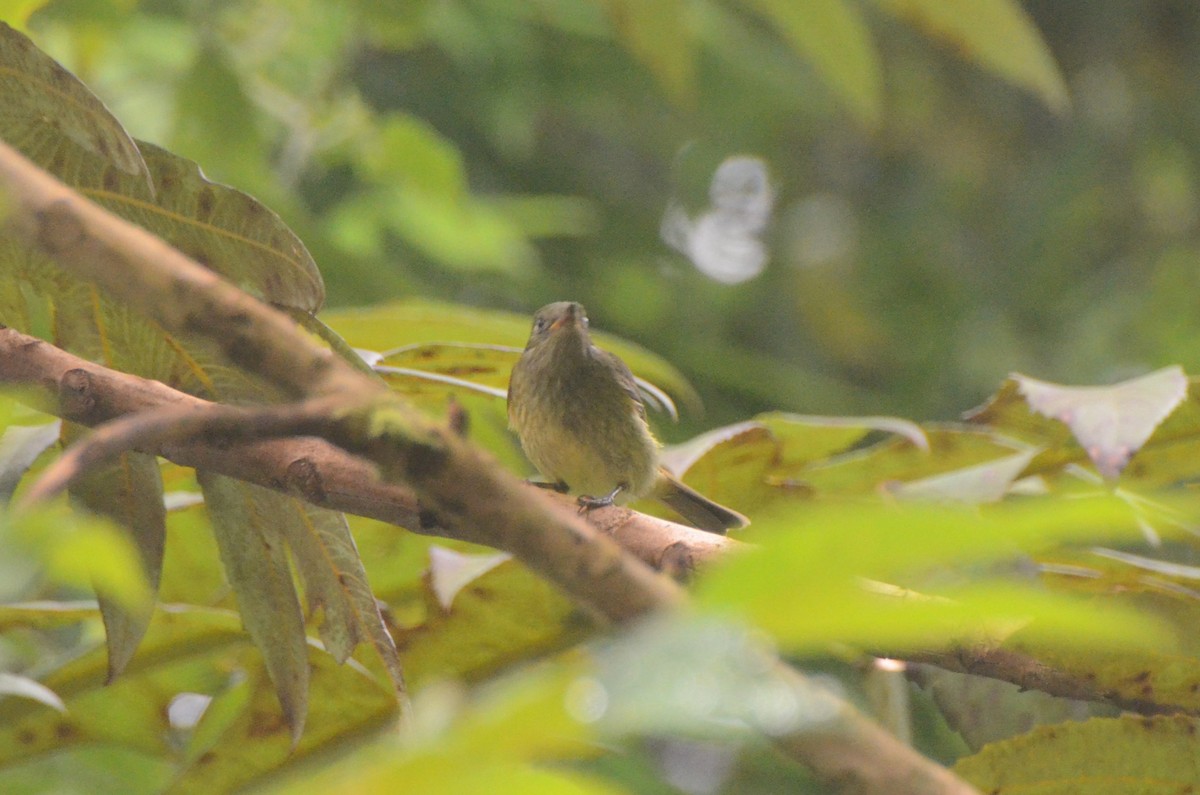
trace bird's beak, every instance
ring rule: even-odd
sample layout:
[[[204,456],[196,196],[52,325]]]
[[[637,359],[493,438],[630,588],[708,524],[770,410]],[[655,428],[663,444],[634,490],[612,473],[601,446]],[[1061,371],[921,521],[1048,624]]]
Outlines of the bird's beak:
[[[567,307],[564,313],[552,322],[550,326],[550,331],[556,331],[567,325],[578,326],[580,314],[577,308],[573,305]]]

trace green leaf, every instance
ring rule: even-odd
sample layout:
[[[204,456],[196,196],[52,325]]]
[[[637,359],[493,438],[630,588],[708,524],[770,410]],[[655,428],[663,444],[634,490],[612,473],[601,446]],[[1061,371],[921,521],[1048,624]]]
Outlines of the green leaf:
[[[598,730],[614,738],[637,736],[679,736],[710,740],[737,738],[752,728],[770,737],[817,726],[832,718],[829,699],[806,691],[797,678],[779,675],[774,650],[759,633],[744,625],[707,616],[672,616],[652,617],[613,639],[596,645],[594,678],[577,683],[572,701],[577,713],[595,723]]]
[[[1046,44],[1020,4],[1014,0],[875,0],[879,5],[935,39],[940,40],[959,56],[972,60],[1006,80],[1035,94],[1052,110],[1059,112],[1067,110],[1069,100],[1065,82]]]
[[[0,422],[0,427],[6,426],[0,439],[0,499],[6,502],[10,501],[21,479],[41,454],[58,442],[62,421],[55,421],[38,425],[8,425],[4,422]]]
[[[334,227],[342,230],[343,242],[363,253],[379,246],[378,234],[383,230],[392,230],[430,256],[455,268],[521,273],[537,260],[537,254],[516,223],[503,212],[502,205],[493,205],[470,194],[461,156],[454,145],[421,119],[394,113],[382,123],[375,139],[365,142],[365,154],[359,162],[365,179],[372,184],[368,190],[340,205]],[[376,229],[363,228],[362,218],[374,219]]]
[[[138,550],[124,531],[105,518],[72,512],[62,503],[6,516],[5,520],[16,541],[34,553],[44,563],[46,574],[50,580],[62,584],[106,593],[109,598],[134,613],[145,611],[152,603],[152,594],[147,584]]]
[[[1184,716],[1160,717],[1127,716],[1040,727],[1025,735],[987,746],[978,754],[959,760],[954,771],[985,792],[1030,792],[1069,795],[1085,791],[1096,795],[1182,792],[1200,785],[1200,725],[1195,718]]]
[[[170,702],[180,691],[213,692],[220,689],[229,677],[226,655],[233,649],[249,647],[231,612],[174,608],[157,612],[143,643],[144,654],[140,655],[122,678],[106,686],[107,657],[99,648],[72,660],[43,677],[42,684],[59,695],[68,708],[65,715],[25,698],[0,700],[0,790],[10,792],[9,783],[29,761],[47,753],[62,754],[86,746],[133,749],[146,756],[169,757],[166,719]],[[157,787],[143,791],[161,791],[170,772],[163,768]],[[26,606],[23,612],[33,618],[34,606]],[[58,611],[50,610],[46,618],[56,620]],[[34,616],[33,624],[43,623]]]
[[[258,118],[257,109],[246,92],[236,68],[223,47],[216,45],[215,39],[204,38],[197,49],[187,70],[175,84],[174,123],[171,135],[172,148],[215,169],[226,179],[254,179],[267,169],[263,142],[255,122]]]
[[[127,452],[108,464],[91,468],[71,483],[70,495],[90,511],[109,518],[125,531],[139,554],[143,576],[152,593],[157,591],[161,572],[166,530],[162,480],[157,460],[153,455]],[[109,659],[109,681],[119,675],[129,662],[148,627],[154,604],[149,601],[132,608],[112,599],[102,588],[97,593],[107,635]],[[68,438],[80,435],[77,428],[68,432]]]
[[[267,676],[261,668],[248,666],[246,679],[217,694],[190,737],[170,791],[182,795],[239,791],[287,773],[307,779],[313,771],[307,767],[315,754],[361,741],[365,737],[385,733],[395,726],[398,714],[394,690],[352,662],[341,666],[329,655],[311,648],[310,661],[312,668],[309,724],[302,737],[295,739],[286,724],[273,717],[275,710]]]
[[[870,32],[857,6],[842,0],[807,0],[803,2],[788,0],[746,0],[745,4],[769,22],[798,54],[812,62],[816,69],[846,105],[868,126],[877,127],[882,111],[882,81],[877,52],[871,40]]]
[[[759,515],[748,537],[762,545],[715,566],[697,583],[697,604],[721,612],[733,611],[751,618],[793,649],[817,650],[837,642],[901,648],[1001,638],[1034,620],[1025,631],[1059,633],[1058,641],[1119,646],[1135,643],[1162,643],[1167,635],[1162,624],[1117,605],[1107,605],[1103,611],[1023,585],[986,579],[974,586],[948,588],[940,585],[947,566],[1001,560],[1048,549],[1065,542],[1114,537],[1135,538],[1140,536],[1133,514],[1118,498],[1100,497],[1067,502],[1045,501],[996,506],[985,512],[931,505],[817,504]]]
[[[0,21],[0,137],[44,165],[54,159],[50,153],[59,151],[60,141],[65,138],[132,177],[144,187],[148,184],[149,175],[138,148],[124,128],[97,97],[73,75],[41,51],[23,34]]]
[[[549,761],[594,753],[590,728],[574,713],[572,688],[580,683],[581,665],[556,662],[503,679],[473,699],[466,709],[458,709],[458,695],[451,686],[427,689],[425,697],[417,700],[413,723],[413,741],[398,749],[394,742],[386,741],[363,750],[342,765],[326,767],[301,781],[289,782],[285,789],[288,794],[333,792],[382,793],[394,791],[396,781],[419,783],[423,791],[467,795],[482,792],[521,795],[532,792],[608,795],[623,792],[565,768],[561,776]]]
[[[10,632],[17,628],[40,629],[50,629],[75,624],[98,616],[98,605],[93,601],[58,602],[46,601],[38,602],[0,604],[0,633]]]
[[[309,669],[305,628],[277,515],[268,511],[277,494],[242,482],[204,472],[197,472],[228,579],[238,598],[238,607],[247,630],[263,657],[287,724],[295,742],[302,735],[308,703]]]

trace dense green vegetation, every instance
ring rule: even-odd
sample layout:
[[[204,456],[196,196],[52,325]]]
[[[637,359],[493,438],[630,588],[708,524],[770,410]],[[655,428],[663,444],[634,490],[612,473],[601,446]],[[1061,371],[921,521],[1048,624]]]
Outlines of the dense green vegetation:
[[[505,422],[503,388],[535,307],[563,298],[586,303],[599,341],[676,399],[684,419],[656,425],[690,484],[751,517],[750,552],[716,552],[689,583],[691,607],[608,626],[606,601],[549,574],[537,556],[496,557],[491,529],[426,522],[432,487],[414,476],[408,524],[342,513],[240,480],[132,451],[84,474],[64,501],[7,512],[0,527],[0,787],[1,792],[223,792],[256,785],[288,792],[776,793],[837,791],[839,780],[789,744],[820,733],[831,709],[826,687],[983,791],[1136,792],[1198,784],[1195,495],[1200,434],[1196,373],[1196,115],[1200,14],[1187,3],[841,0],[570,0],[105,2],[0,2],[0,110],[0,138],[88,200],[156,234],[253,295],[286,310],[335,347],[371,351],[387,386],[437,422],[464,410],[467,437],[512,473],[529,474]],[[12,226],[0,238],[0,332],[32,334],[86,360],[215,402],[271,405],[294,393],[217,334],[173,327],[153,313],[153,285],[116,292]],[[36,392],[55,380],[17,372],[27,349],[8,336],[0,380],[24,383],[3,401],[0,488],[19,499],[86,429]],[[381,446],[414,433],[385,410],[365,423]],[[30,200],[0,178],[0,224]],[[779,675],[777,652],[806,676]]]

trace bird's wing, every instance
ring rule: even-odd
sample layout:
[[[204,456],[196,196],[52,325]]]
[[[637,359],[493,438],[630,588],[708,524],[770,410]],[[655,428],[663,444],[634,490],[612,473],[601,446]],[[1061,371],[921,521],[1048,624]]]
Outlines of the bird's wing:
[[[625,363],[616,355],[593,346],[594,354],[601,360],[612,365],[612,370],[616,375],[619,384],[633,402],[636,412],[642,419],[646,419],[645,405],[636,379]]]

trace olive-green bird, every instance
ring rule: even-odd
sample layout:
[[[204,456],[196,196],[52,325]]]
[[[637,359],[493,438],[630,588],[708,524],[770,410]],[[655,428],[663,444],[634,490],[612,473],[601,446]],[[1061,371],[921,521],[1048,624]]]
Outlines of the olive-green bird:
[[[508,413],[511,428],[517,433],[527,457],[556,489],[578,494],[580,507],[589,508],[624,502],[651,495],[665,503],[698,528],[717,533],[749,524],[745,517],[706,498],[678,480],[658,464],[659,446],[648,425],[643,400],[634,376],[621,359],[591,343],[585,309],[574,301],[548,304],[536,313],[528,344],[512,371],[508,391]]]

